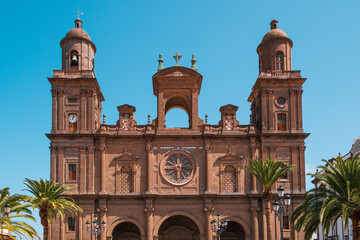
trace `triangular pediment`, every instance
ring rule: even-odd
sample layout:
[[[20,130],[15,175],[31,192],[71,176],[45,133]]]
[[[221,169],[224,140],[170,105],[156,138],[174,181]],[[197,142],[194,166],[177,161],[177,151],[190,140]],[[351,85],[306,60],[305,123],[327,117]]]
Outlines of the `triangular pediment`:
[[[229,152],[227,154],[223,156],[218,158],[220,160],[232,160],[239,161],[243,159],[243,156],[240,156],[236,154],[231,151],[227,151]]]
[[[168,77],[170,78],[175,77],[173,78],[179,77],[183,77],[202,78],[202,75],[200,74],[196,71],[189,68],[178,66],[173,66],[175,67],[171,67],[163,69],[159,71],[154,75],[153,76],[153,80],[154,78],[163,77]]]

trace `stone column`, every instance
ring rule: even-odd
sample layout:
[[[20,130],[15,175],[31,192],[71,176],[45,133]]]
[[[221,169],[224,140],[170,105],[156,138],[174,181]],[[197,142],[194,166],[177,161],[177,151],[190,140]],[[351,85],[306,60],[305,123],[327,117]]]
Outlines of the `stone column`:
[[[106,178],[106,158],[106,154],[105,139],[101,139],[100,148],[99,147],[100,151],[101,161],[100,159],[101,165],[101,183],[100,194],[106,194],[105,184]]]
[[[253,199],[252,201],[251,199],[251,205],[252,223],[252,239],[255,240],[259,240],[259,232],[258,211],[261,209],[258,206],[258,201],[257,199]]]
[[[209,153],[210,151],[210,139],[208,138],[205,139],[205,144],[204,149],[205,149],[206,173],[205,172],[206,178],[206,188],[205,193],[210,193],[211,191],[210,182],[211,184],[211,173],[212,168],[211,166]]]
[[[192,100],[191,107],[192,111],[191,112],[191,116],[189,116],[189,118],[191,117],[191,129],[198,129],[198,122],[197,124],[198,116],[198,94],[197,89],[193,89],[192,92]]]
[[[293,146],[291,146],[291,164],[295,164],[296,166],[295,170],[290,172],[292,177],[292,185],[291,183],[292,192],[298,192],[300,191],[299,184],[299,177],[300,167],[298,162],[297,151],[298,153],[297,147]]]
[[[300,171],[300,186],[301,192],[306,192],[305,175],[305,165],[304,152],[306,147],[305,146],[301,146],[299,147],[300,163],[299,169]]]
[[[102,224],[103,220],[104,221],[107,223],[109,223],[107,217],[107,204],[105,200],[100,200],[101,216],[100,221],[99,219],[99,224],[101,229],[104,230]],[[106,228],[105,231],[100,234],[100,240],[106,240]]]
[[[153,227],[154,229],[153,218],[154,217],[153,215],[155,208],[154,210],[153,203],[153,199],[146,199],[145,207],[144,211],[146,214],[147,221],[146,234],[146,240],[153,240]]]
[[[292,132],[296,130],[296,103],[295,90],[291,89],[289,92],[290,96],[290,121],[287,121],[290,123],[290,127],[291,131]]]
[[[93,124],[93,113],[94,115],[93,107],[93,97],[94,91],[93,89],[89,89],[88,91],[87,98],[87,130],[92,130],[94,129]]]
[[[153,166],[152,153],[151,151],[152,147],[152,143],[150,138],[148,138],[147,140],[146,138],[146,143],[147,161],[147,193],[152,193],[153,191]]]
[[[273,130],[275,129],[274,122],[274,117],[275,119],[273,107],[274,107],[274,90],[271,89],[267,92],[269,93],[268,96],[269,113],[269,130]]]
[[[56,147],[53,147],[51,144],[50,149],[50,153],[51,157],[50,161],[51,161],[50,163],[51,167],[50,176],[50,180],[52,180],[57,181],[56,170],[57,170],[56,167],[57,163],[56,165]]]
[[[93,194],[95,193],[94,188],[94,183],[95,177],[94,175],[95,171],[94,162],[94,148],[93,146],[89,146],[88,149],[88,192],[89,194]]]
[[[58,93],[58,106],[59,110],[58,114],[59,128],[60,131],[64,131],[64,121],[65,117],[64,112],[64,92],[63,90],[59,90]]]
[[[301,89],[297,91],[297,96],[298,112],[298,128],[297,130],[303,131],[302,116],[302,97],[303,89],[302,91]]]
[[[81,89],[80,93],[81,97],[80,102],[80,117],[79,115],[80,121],[80,131],[82,131],[86,130],[86,89]]]
[[[53,90],[51,91],[52,93],[52,131],[56,131],[58,127],[58,120],[57,122],[58,116],[58,110],[57,95],[57,90]]]
[[[65,181],[64,176],[65,178],[65,171],[64,154],[64,147],[58,147],[58,175],[57,173],[58,182],[64,183]]]
[[[260,91],[261,99],[261,107],[262,125],[262,130],[267,130],[268,128],[268,121],[267,116],[268,118],[268,112],[266,98],[266,91],[265,89],[261,89]]]
[[[79,212],[78,215],[78,230],[79,228],[78,233],[79,239],[83,239],[83,223],[84,225],[83,220],[83,213]]]
[[[208,240],[212,240],[213,236],[213,234],[211,226],[211,221],[213,220],[212,215],[213,211],[215,210],[213,206],[212,199],[206,197],[204,205],[204,210],[206,218],[205,217],[206,221],[205,227],[206,233],[206,239]]]
[[[163,129],[165,124],[165,115],[163,93],[164,92],[160,91],[158,93],[157,103],[158,119],[157,118],[158,127],[159,129]]]
[[[86,176],[86,170],[87,168],[85,150],[86,150],[85,147],[81,147],[80,150],[80,159],[79,163],[80,177],[80,194],[85,194],[86,192],[86,183],[87,185]]]

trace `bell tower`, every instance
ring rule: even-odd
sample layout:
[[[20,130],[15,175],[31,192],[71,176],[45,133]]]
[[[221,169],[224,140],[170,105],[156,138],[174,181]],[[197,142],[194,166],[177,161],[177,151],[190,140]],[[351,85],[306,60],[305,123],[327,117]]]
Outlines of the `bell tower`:
[[[200,92],[203,76],[197,72],[195,61],[195,55],[193,55],[192,62],[192,68],[180,67],[179,62],[180,56],[178,52],[174,57],[176,61],[176,66],[163,69],[162,60],[162,56],[160,55],[158,72],[152,77],[153,81],[153,92],[157,99],[157,127],[160,131],[166,129],[165,117],[168,111],[174,108],[179,108],[185,111],[189,117],[189,129],[193,130],[197,130],[201,121],[198,116],[198,96]]]
[[[62,49],[62,70],[53,70],[53,75],[49,80],[52,86],[52,133],[91,133],[95,131],[100,127],[101,115],[101,103],[104,99],[97,80],[94,73],[94,55],[97,49],[89,36],[82,28],[82,22],[79,18],[75,20],[75,28],[71,29],[61,41],[60,45]]]
[[[274,20],[270,22],[271,30],[266,33],[257,49],[259,57],[259,75],[257,80],[248,99],[251,104],[251,124],[255,124],[258,130],[262,132],[287,133],[303,133],[302,114],[302,86],[306,79],[301,76],[300,71],[292,70],[291,57],[291,50],[293,43],[283,30],[278,29],[278,21]]]

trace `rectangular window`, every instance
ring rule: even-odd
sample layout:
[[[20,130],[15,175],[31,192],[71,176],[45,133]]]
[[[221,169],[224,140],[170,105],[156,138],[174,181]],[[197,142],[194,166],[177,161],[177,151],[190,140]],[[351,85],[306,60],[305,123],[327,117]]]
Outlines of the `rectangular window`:
[[[68,231],[75,231],[75,217],[68,217]]]
[[[277,117],[277,123],[278,131],[286,131],[286,114],[278,114]]]
[[[69,131],[73,132],[76,131],[77,131],[77,122],[71,123],[70,121],[69,123]]]
[[[290,229],[290,221],[289,216],[283,216],[283,229]]]
[[[69,164],[68,167],[68,171],[69,169],[68,174],[69,172],[68,179],[70,180],[74,180],[72,181],[76,180],[76,164]]]
[[[71,103],[77,103],[77,98],[68,98],[68,102]]]

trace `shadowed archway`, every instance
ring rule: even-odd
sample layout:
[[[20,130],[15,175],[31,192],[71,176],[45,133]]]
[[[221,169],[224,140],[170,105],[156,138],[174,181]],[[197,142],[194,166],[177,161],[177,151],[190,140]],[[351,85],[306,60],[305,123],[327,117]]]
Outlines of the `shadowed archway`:
[[[229,221],[228,223],[227,230],[222,233],[221,236],[221,240],[245,240],[245,232],[241,225],[233,221]]]
[[[114,240],[140,240],[141,238],[141,234],[139,229],[135,224],[128,222],[123,222],[116,226],[114,230],[113,229],[112,238]]]
[[[200,239],[199,230],[195,222],[189,218],[185,216],[176,215],[168,218],[161,225],[158,232],[159,240],[198,240]]]

